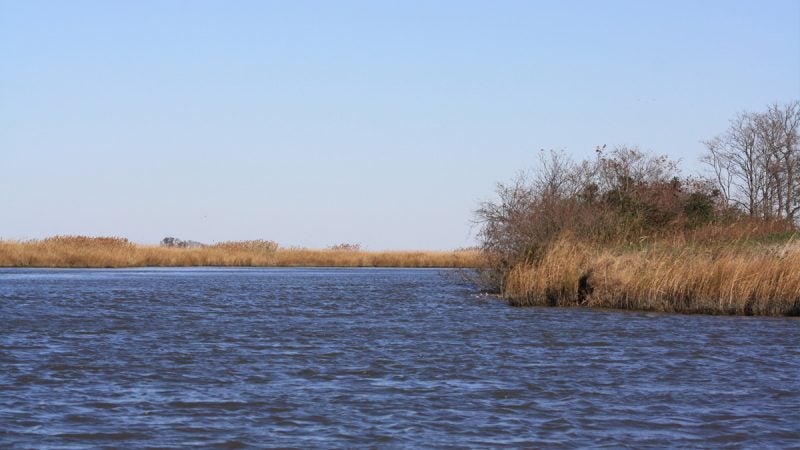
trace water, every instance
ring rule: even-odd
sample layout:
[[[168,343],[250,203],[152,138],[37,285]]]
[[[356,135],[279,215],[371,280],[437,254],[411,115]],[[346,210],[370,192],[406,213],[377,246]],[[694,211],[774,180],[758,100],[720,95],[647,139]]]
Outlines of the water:
[[[512,308],[434,270],[348,269],[0,270],[0,448],[173,447],[576,447],[787,447],[800,445],[800,321],[793,319],[669,315],[577,309]]]

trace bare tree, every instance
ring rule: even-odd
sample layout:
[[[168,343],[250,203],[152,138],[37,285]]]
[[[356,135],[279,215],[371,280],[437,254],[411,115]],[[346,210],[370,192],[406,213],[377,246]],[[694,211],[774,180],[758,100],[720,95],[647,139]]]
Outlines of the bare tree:
[[[705,142],[708,152],[702,159],[712,170],[720,193],[727,204],[745,211],[752,217],[759,216],[766,220],[787,219],[796,223],[800,209],[800,150],[798,146],[798,133],[800,129],[800,104],[796,101],[783,106],[776,104],[770,105],[764,113],[741,113],[732,119],[728,130],[721,135]]]
[[[734,161],[728,157],[723,139],[719,136],[704,142],[709,152],[700,159],[713,170],[713,181],[719,194],[722,204],[729,208],[732,203],[732,192],[733,186],[732,175],[734,168]]]
[[[782,151],[781,156],[786,169],[787,183],[786,190],[788,198],[786,205],[786,217],[796,223],[798,213],[800,210],[800,101],[795,101],[786,105],[783,111],[782,120],[783,124]]]
[[[723,173],[717,178],[725,180],[727,186],[721,185],[719,190],[726,190],[731,206],[738,207],[744,210],[751,216],[757,216],[760,212],[760,196],[764,182],[765,175],[761,169],[762,165],[757,147],[757,133],[754,125],[753,115],[748,113],[740,113],[730,121],[730,126],[726,133],[705,143],[710,153],[706,159],[714,164],[714,170]]]
[[[798,128],[800,128],[800,104],[796,101],[783,106],[776,104],[770,105],[766,112],[757,115],[755,122],[764,157],[767,162],[765,168],[768,172],[769,186],[775,198],[773,215],[794,221],[798,210],[800,210],[800,201],[797,190],[798,182],[798,165],[800,161],[798,154]]]

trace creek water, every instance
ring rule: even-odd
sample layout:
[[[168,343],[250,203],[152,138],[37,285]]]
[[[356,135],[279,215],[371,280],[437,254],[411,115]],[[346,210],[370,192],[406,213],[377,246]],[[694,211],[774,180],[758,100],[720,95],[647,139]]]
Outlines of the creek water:
[[[70,270],[0,269],[0,448],[187,447],[245,448],[250,447],[565,447],[788,447],[800,445],[800,321],[795,318],[692,316],[580,309],[512,308],[495,298],[480,295],[451,271],[402,269],[199,269]]]

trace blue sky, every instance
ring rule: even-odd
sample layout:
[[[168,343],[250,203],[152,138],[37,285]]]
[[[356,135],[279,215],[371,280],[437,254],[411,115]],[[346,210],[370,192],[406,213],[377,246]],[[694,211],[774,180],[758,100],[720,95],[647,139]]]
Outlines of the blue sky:
[[[495,184],[534,164],[539,148],[563,149],[578,158],[590,156],[596,144],[629,144],[681,159],[686,172],[698,171],[703,140],[723,132],[734,113],[800,98],[800,1],[597,2],[593,1],[436,1],[309,2],[303,1],[0,1],[0,238],[23,239],[59,234],[116,235],[151,244],[169,235],[208,242],[263,238],[284,244],[320,247],[352,241],[371,249],[447,249],[474,244],[472,213],[479,201],[491,198]]]

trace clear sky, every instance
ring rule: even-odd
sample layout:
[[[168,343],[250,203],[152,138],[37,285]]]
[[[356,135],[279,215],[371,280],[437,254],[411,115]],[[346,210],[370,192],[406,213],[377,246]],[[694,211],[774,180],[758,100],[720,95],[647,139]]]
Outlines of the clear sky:
[[[59,234],[116,235],[149,244],[169,235],[206,242],[263,238],[285,245],[323,247],[342,242],[360,243],[370,249],[445,249],[473,245],[472,210],[492,195],[495,182],[510,180],[518,170],[532,166],[539,148],[563,149],[581,159],[598,144],[629,144],[682,159],[686,171],[697,170],[703,141],[723,131],[736,111],[762,109],[769,103],[800,99],[800,2],[796,1],[363,1],[0,1],[0,238],[23,239]]]

